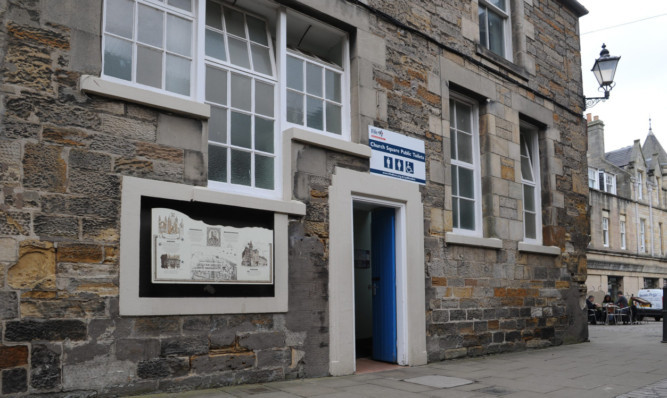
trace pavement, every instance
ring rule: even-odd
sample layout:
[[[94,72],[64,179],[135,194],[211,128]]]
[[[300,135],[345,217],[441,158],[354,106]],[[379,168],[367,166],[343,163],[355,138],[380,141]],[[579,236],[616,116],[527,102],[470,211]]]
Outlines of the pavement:
[[[338,377],[330,377],[227,387],[217,389],[179,393],[144,395],[143,398],[293,398],[306,397],[329,398],[407,398],[442,397],[465,398],[499,397],[508,398],[539,397],[566,397],[570,398],[607,397],[638,398],[667,397],[667,344],[662,343],[662,322],[651,321],[645,324],[635,325],[593,325],[589,327],[590,342],[481,357],[444,361],[416,367],[405,367],[380,372]]]

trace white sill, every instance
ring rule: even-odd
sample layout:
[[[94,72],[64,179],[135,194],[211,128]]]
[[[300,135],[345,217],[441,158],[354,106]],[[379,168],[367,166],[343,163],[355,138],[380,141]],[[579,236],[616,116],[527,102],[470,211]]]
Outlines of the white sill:
[[[279,213],[303,216],[306,214],[306,205],[302,202],[294,200],[282,200],[248,196],[249,195],[235,194],[218,191],[209,188],[199,187],[192,187],[192,200],[198,202],[203,202],[254,209],[263,210]]]
[[[522,242],[518,242],[518,250],[521,252],[527,252],[539,254],[552,255],[556,256],[561,254],[561,248],[554,246],[545,246],[541,245]]]
[[[291,141],[300,142],[315,146],[321,147],[327,149],[360,157],[367,158],[371,158],[371,150],[369,146],[348,141],[343,138],[336,138],[326,135],[313,132],[295,127],[291,127],[283,132],[284,141],[287,145]]]
[[[80,89],[84,92],[111,98],[123,100],[164,110],[200,119],[206,119],[210,118],[210,105],[166,94],[137,87],[127,84],[116,82],[90,75],[82,75],[80,79]]]
[[[486,238],[463,235],[447,232],[445,239],[447,244],[458,245],[472,246],[488,248],[497,249],[502,249],[502,240],[495,238]]]

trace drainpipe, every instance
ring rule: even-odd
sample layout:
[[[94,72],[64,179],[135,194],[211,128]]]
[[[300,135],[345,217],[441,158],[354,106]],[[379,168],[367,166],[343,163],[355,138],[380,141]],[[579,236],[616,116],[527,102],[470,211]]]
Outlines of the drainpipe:
[[[650,226],[651,242],[650,240],[651,246],[651,256],[653,257],[655,256],[654,249],[654,228],[653,224],[652,207],[652,194],[654,183],[650,182],[647,182],[648,191],[649,197],[649,220]]]
[[[638,181],[635,177],[631,177],[631,182],[632,182],[635,189],[635,212],[636,224],[637,250],[637,254],[641,253],[640,252],[640,226],[638,208]]]

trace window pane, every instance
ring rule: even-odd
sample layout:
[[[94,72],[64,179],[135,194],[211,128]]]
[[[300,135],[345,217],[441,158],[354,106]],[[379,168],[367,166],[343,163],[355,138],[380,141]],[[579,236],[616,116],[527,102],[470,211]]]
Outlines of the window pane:
[[[464,229],[473,230],[475,229],[474,201],[459,199],[460,213],[460,228]]]
[[[341,108],[340,106],[327,102],[326,103],[326,131],[336,134],[342,134]]]
[[[222,23],[222,12],[220,4],[212,1],[208,0],[206,4],[206,25],[218,29],[223,30]]]
[[[259,73],[262,73],[268,75],[272,75],[271,63],[269,49],[268,47],[263,47],[258,45],[252,44],[251,47],[253,63],[253,70]]]
[[[341,75],[330,70],[325,70],[326,88],[326,98],[341,103]]]
[[[214,57],[223,61],[226,61],[226,55],[224,39],[224,35],[220,33],[212,31],[207,29],[205,33],[205,54],[208,56]]]
[[[224,105],[227,105],[227,72],[216,68],[208,67],[207,65],[206,70],[205,95],[205,100]]]
[[[458,155],[458,160],[468,163],[473,164],[472,138],[472,136],[468,134],[459,132],[457,135]]]
[[[251,154],[248,152],[235,150],[231,150],[231,182],[235,184],[245,185],[249,186],[251,183]]]
[[[529,213],[524,213],[524,217],[525,217],[524,221],[525,229],[525,237],[531,239],[536,239],[536,218],[535,214]]]
[[[501,56],[505,57],[504,44],[504,20],[498,15],[494,13],[489,11],[488,14],[489,44],[489,49],[495,53]]]
[[[529,159],[526,157],[522,156],[521,159],[521,168],[522,178],[529,181],[534,181],[533,178],[532,168]]]
[[[227,110],[219,107],[211,106],[211,116],[208,123],[209,131],[209,140],[221,143],[227,143]]]
[[[259,188],[270,189],[274,189],[274,158],[257,155],[255,157],[255,186]]]
[[[480,6],[478,9],[479,22],[480,36],[480,43],[482,47],[488,48],[488,42],[487,38],[488,34],[487,25],[487,12],[485,7]]]
[[[249,36],[250,40],[268,47],[268,42],[266,28],[264,21],[258,19],[251,16],[247,16],[247,21]]]
[[[287,58],[287,63],[286,67],[287,71],[287,87],[292,88],[299,91],[303,91],[303,61],[293,57],[289,56]]]
[[[452,128],[450,128],[450,140],[451,138],[450,147],[450,154],[451,158],[456,160],[457,158],[456,152],[457,140],[456,141],[457,134],[456,130]]]
[[[307,96],[307,126],[315,129],[322,130],[323,128],[323,101],[309,96]]]
[[[158,51],[142,46],[137,46],[137,64],[136,79],[137,83],[143,84],[158,88],[162,88],[162,51]]]
[[[167,50],[173,52],[189,57],[191,55],[192,39],[192,22],[172,15],[167,15]]]
[[[260,117],[255,117],[255,149],[261,151],[270,153],[274,153],[274,122]]]
[[[313,64],[306,62],[306,92],[318,96],[322,97],[322,74],[323,68]]]
[[[132,68],[132,43],[112,37],[107,36],[105,39],[104,64],[104,74],[126,80],[131,80]]]
[[[131,39],[133,30],[133,22],[134,2],[126,0],[107,0],[106,19],[106,31],[112,33]]]
[[[138,41],[157,47],[163,48],[163,19],[164,13],[153,8],[144,6],[140,4],[138,10]]]
[[[225,19],[226,27],[227,32],[240,37],[245,38],[244,18],[242,13],[228,8],[224,8]]]
[[[504,11],[506,11],[506,5],[505,0],[487,0],[488,2],[489,3],[495,6]]]
[[[474,175],[473,170],[468,169],[461,167],[458,168],[459,173],[458,177],[459,187],[459,196],[474,199]]]
[[[535,188],[531,186],[527,185],[524,185],[524,210],[528,211],[535,212]]]
[[[237,146],[248,148],[251,148],[251,115],[235,112],[231,112],[231,144]]]
[[[191,61],[183,58],[170,55],[167,55],[166,62],[166,90],[188,96],[190,95],[190,67]]]
[[[521,156],[525,156],[527,157],[528,155],[525,136],[523,133],[520,136],[520,152]],[[590,175],[590,171],[589,169],[589,173]]]
[[[191,0],[168,0],[168,4],[175,7],[188,11],[192,11]]]
[[[296,90],[303,91],[303,61],[299,59],[293,57],[287,56],[287,87],[292,88]]]
[[[287,106],[287,122],[294,123],[302,125],[304,124],[303,119],[304,114],[303,111],[303,95],[287,90],[286,98]]]
[[[213,145],[208,146],[209,151],[208,156],[208,179],[214,181],[227,182],[227,150],[226,148]]]
[[[451,167],[452,187],[452,195],[457,196],[458,196],[458,167],[453,165]]]
[[[269,84],[263,83],[255,80],[255,113],[256,113],[272,117],[274,114],[274,95],[273,86]]]
[[[248,55],[247,42],[243,40],[233,39],[235,38],[228,37],[229,53],[230,57],[230,61],[234,64],[241,67],[249,69],[250,67],[249,59]]]
[[[456,102],[456,129],[469,133],[472,131],[471,120],[472,108],[468,105],[462,103]]]
[[[236,108],[251,111],[251,99],[252,79],[248,77],[232,73],[231,76],[231,105]]]
[[[458,202],[458,198],[453,198],[452,201],[452,213],[453,225],[454,229],[459,227],[458,218],[459,220]]]

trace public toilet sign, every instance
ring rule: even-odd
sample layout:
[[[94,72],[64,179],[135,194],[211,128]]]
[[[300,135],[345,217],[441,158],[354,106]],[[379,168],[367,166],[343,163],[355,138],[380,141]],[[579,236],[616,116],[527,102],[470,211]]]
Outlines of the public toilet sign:
[[[404,180],[425,184],[425,146],[424,141],[372,126],[369,126],[369,145],[371,149],[370,171],[373,173]]]

